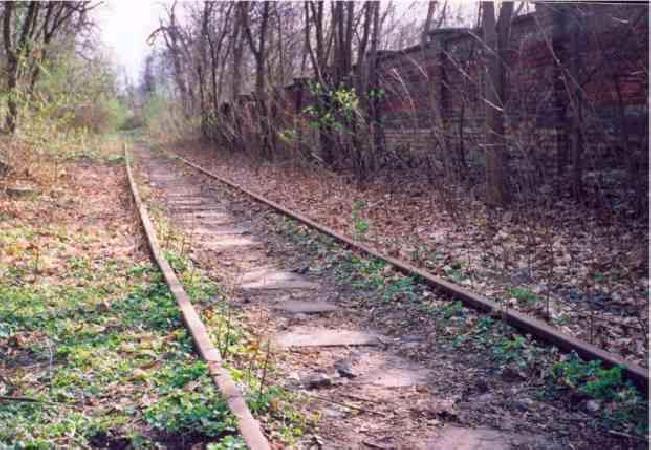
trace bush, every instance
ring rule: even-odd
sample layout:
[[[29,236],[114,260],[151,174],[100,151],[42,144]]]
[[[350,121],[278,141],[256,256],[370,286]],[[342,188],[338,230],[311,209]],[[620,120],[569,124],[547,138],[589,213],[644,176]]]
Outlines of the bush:
[[[111,62],[99,54],[89,60],[82,59],[71,50],[58,55],[43,66],[38,80],[31,95],[19,90],[17,98],[20,108],[19,131],[31,142],[38,144],[51,142],[55,133],[67,136],[71,135],[76,136],[88,134],[102,134],[119,130],[127,118],[127,108],[117,97],[116,76],[111,67]]]
[[[86,102],[73,106],[74,110],[72,119],[69,123],[69,127],[85,129],[95,134],[101,134],[121,129],[122,126],[126,119],[127,112],[125,106],[120,103],[117,99],[103,97],[99,102]]]
[[[184,116],[182,109],[178,102],[169,99],[159,95],[151,95],[146,100],[143,106],[143,122],[148,132],[153,136],[161,140],[168,138],[176,138],[182,136],[186,136],[200,129],[200,117],[188,118]]]

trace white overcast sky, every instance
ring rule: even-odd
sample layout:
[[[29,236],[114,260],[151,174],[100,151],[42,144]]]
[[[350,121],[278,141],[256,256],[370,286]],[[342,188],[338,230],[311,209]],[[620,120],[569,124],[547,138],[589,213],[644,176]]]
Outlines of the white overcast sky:
[[[131,81],[137,81],[147,53],[149,49],[146,43],[147,36],[158,27],[164,1],[160,0],[109,0],[100,5],[96,13],[98,18],[101,39],[105,46],[110,50],[118,65],[123,68]]]

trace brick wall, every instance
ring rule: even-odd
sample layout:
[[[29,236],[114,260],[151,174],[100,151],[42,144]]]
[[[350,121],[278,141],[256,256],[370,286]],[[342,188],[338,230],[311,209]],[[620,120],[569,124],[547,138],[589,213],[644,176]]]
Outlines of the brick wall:
[[[508,62],[506,112],[510,160],[521,160],[521,166],[533,173],[543,174],[553,169],[561,170],[572,161],[569,141],[572,130],[568,125],[578,109],[572,106],[580,94],[581,131],[587,170],[613,164],[623,166],[629,152],[646,153],[648,109],[647,99],[648,79],[648,5],[556,4],[537,4],[535,12],[516,18],[512,24]],[[381,85],[386,94],[381,108],[387,149],[405,152],[433,152],[436,147],[435,132],[444,136],[448,155],[455,164],[482,164],[483,118],[486,107],[482,99],[482,78],[484,74],[484,52],[479,29],[443,29],[432,32],[424,49],[419,46],[395,52],[385,52],[380,56],[379,65]],[[432,108],[439,107],[443,122],[438,128],[432,126]]]
[[[610,180],[612,186],[620,186],[633,179],[638,180],[637,194],[646,190],[648,154],[648,4],[538,3],[534,12],[516,17],[512,22],[507,61],[507,97],[504,106],[511,181],[516,189],[524,183],[537,187],[572,173],[580,161],[583,176]],[[413,163],[427,157],[429,168],[451,170],[468,180],[482,180],[484,164],[484,118],[487,105],[484,100],[485,54],[480,29],[457,29],[438,29],[430,33],[426,44],[397,51],[378,52],[378,78],[383,94],[379,107],[386,153]],[[320,137],[304,111],[313,101],[309,79],[299,78],[291,86],[274,91],[271,115],[278,137],[275,145],[286,155],[308,154],[319,155]],[[254,142],[261,130],[252,98],[244,95],[238,108],[244,112],[239,121],[227,118],[243,137],[242,145]],[[436,107],[442,120],[435,120]]]

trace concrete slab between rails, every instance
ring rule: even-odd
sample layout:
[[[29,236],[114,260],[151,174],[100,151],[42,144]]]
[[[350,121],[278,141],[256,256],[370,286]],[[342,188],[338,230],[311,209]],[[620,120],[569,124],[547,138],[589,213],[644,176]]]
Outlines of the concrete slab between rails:
[[[199,197],[201,193],[199,192],[195,192],[190,194],[186,194],[176,195],[169,192],[165,192],[164,197],[168,204],[173,204],[181,202],[185,202],[189,200],[193,201]],[[205,198],[205,201],[210,201],[215,199]]]
[[[179,189],[186,185],[186,183],[177,179],[167,180],[163,180],[156,178],[148,180],[148,183],[151,187],[163,189],[163,188],[170,189]]]
[[[234,219],[229,215],[223,212],[214,210],[215,208],[211,210],[197,210],[181,212],[178,213],[179,216],[184,216],[188,218],[199,219],[204,219],[225,220],[227,219],[233,221]]]
[[[245,238],[231,237],[233,238],[221,237],[219,239],[215,239],[203,241],[200,241],[200,244],[205,248],[209,250],[218,251],[226,250],[234,248],[244,248],[259,247],[262,245],[260,242]]]
[[[192,235],[210,236],[211,235],[243,235],[251,232],[245,228],[241,227],[227,226],[206,226],[200,225],[198,226],[193,226],[185,229],[186,232]]]
[[[150,174],[148,177],[148,184],[152,185],[170,182],[175,182],[180,183],[178,177],[174,177],[166,176],[155,174]]]
[[[173,212],[178,213],[197,213],[214,211],[216,207],[213,205],[203,203],[205,204],[189,205],[169,205],[173,210]]]
[[[259,282],[255,282],[242,284],[240,289],[249,290],[315,290],[319,288],[319,284],[307,281],[261,281]]]
[[[198,211],[194,212],[182,212],[172,211],[172,213],[175,217],[177,222],[181,222],[186,225],[191,226],[197,224],[218,225],[222,226],[227,225],[233,225],[237,223],[232,217],[223,213],[215,212]]]
[[[433,372],[421,366],[406,358],[377,349],[367,349],[363,351],[356,351],[339,362],[350,365],[350,371],[355,374],[352,384],[363,390],[373,390],[377,389],[390,391],[394,389],[426,385],[430,382],[433,376]]]
[[[212,346],[211,340],[206,328],[200,317],[194,309],[186,292],[167,261],[166,261],[158,244],[154,226],[148,216],[146,207],[140,197],[129,163],[129,157],[125,144],[124,152],[127,175],[133,196],[147,240],[149,246],[155,260],[158,265],[169,288],[176,299],[183,321],[192,337],[197,351],[208,364],[210,373],[219,390],[226,400],[230,411],[236,418],[240,433],[249,448],[253,450],[270,450],[271,447],[259,424],[252,415],[248,408],[245,400],[228,373],[221,365],[221,356],[216,348]]]
[[[175,199],[166,198],[166,204],[170,206],[170,207],[179,208],[197,206],[205,206],[214,201],[209,198],[187,197],[189,198],[173,198]]]
[[[313,290],[319,287],[319,283],[310,282],[304,277],[294,272],[282,271],[271,269],[262,269],[248,272],[243,275],[241,288],[248,290],[260,289],[279,290],[292,290],[296,289],[305,290]]]
[[[292,314],[316,314],[333,312],[338,310],[339,308],[332,304],[321,302],[297,301],[290,300],[274,305],[273,309]]]
[[[193,204],[200,204],[214,199],[208,197],[204,197],[199,194],[194,195],[190,195],[176,196],[171,193],[165,193],[165,197],[167,198],[170,203],[177,203],[179,202]]]
[[[208,219],[184,218],[176,218],[175,223],[178,225],[182,226],[183,229],[188,229],[192,227],[198,226],[219,227],[232,227],[237,223],[234,221],[227,221]]]
[[[432,439],[426,443],[424,448],[428,450],[505,450],[515,448],[545,448],[547,443],[545,438],[541,436],[522,434],[508,433],[483,427],[473,428],[468,428],[457,426],[446,425],[440,432],[438,436]]]
[[[278,334],[273,339],[274,344],[280,348],[319,347],[362,346],[375,346],[380,344],[379,338],[376,334],[358,331],[329,329],[307,328],[303,328]]]
[[[197,188],[179,188],[172,192],[166,193],[166,197],[173,199],[193,198],[199,196],[203,194],[202,190]]]

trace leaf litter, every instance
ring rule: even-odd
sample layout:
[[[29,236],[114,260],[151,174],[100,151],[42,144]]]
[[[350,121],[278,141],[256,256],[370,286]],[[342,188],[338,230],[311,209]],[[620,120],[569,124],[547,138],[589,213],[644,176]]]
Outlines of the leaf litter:
[[[266,197],[390,255],[399,257],[490,298],[503,305],[538,317],[565,332],[621,355],[633,363],[648,367],[648,231],[646,222],[620,217],[611,212],[593,211],[562,198],[553,205],[538,205],[510,210],[492,209],[462,193],[437,192],[423,181],[406,178],[396,181],[379,180],[360,186],[339,175],[311,167],[301,167],[284,163],[261,163],[241,154],[232,154],[198,142],[188,141],[179,144],[165,144],[168,148]]]
[[[86,448],[91,447],[186,448],[198,444],[221,448],[220,440],[235,449],[242,445],[224,399],[217,393],[204,363],[194,355],[189,337],[182,326],[176,306],[159,273],[150,263],[131,201],[123,166],[104,162],[99,158],[77,162],[72,160],[60,165],[54,187],[51,180],[40,181],[40,195],[17,199],[0,196],[0,317],[0,443],[11,448]]]

